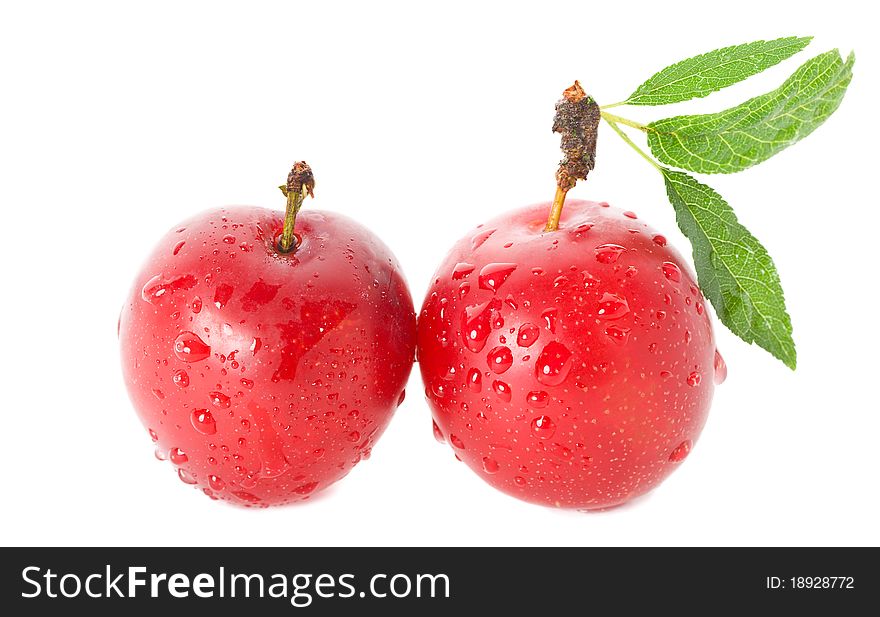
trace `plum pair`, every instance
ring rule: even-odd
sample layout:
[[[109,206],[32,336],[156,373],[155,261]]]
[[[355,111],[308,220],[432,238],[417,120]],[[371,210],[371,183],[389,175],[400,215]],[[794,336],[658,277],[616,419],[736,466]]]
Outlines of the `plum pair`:
[[[711,322],[693,274],[678,253],[636,216],[601,203],[572,200],[561,213],[553,204],[540,204],[507,214],[469,232],[451,249],[434,276],[418,320],[400,264],[380,238],[349,218],[325,211],[298,209],[315,184],[309,166],[298,162],[282,189],[288,200],[286,214],[256,207],[225,208],[202,213],[168,231],[148,257],[125,302],[119,322],[123,373],[132,402],[155,445],[156,458],[170,461],[182,482],[197,486],[209,497],[255,508],[303,500],[345,476],[360,461],[367,458],[401,402],[416,352],[438,439],[448,442],[457,456],[490,484],[518,498],[546,505],[586,509],[611,508],[653,488],[685,459],[705,422],[715,384],[726,370],[715,349]]]

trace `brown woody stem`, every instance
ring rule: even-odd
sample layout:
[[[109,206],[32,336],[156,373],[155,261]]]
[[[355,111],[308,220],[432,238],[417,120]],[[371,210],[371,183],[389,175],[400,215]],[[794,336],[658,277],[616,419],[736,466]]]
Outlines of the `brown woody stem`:
[[[557,230],[566,195],[579,179],[585,180],[595,164],[597,134],[601,113],[599,106],[583,89],[577,80],[563,92],[563,98],[557,102],[552,131],[561,134],[561,148],[564,155],[556,175],[557,189],[545,229],[548,232]]]

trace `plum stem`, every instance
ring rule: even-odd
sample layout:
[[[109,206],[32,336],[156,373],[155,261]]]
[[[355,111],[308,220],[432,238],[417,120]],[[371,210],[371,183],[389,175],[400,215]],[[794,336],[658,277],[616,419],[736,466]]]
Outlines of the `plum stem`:
[[[549,217],[544,229],[545,232],[550,232],[558,229],[560,218],[568,190],[557,186],[556,192],[552,203]]]
[[[563,98],[557,102],[552,131],[561,134],[561,148],[564,154],[556,174],[557,189],[544,231],[551,232],[558,229],[561,215],[567,193],[579,179],[585,180],[595,164],[596,146],[598,127],[601,117],[601,111],[595,100],[584,91],[579,82],[575,82],[563,92]]]
[[[304,161],[297,161],[293,166],[288,176],[286,185],[280,185],[280,189],[287,199],[287,203],[282,235],[279,243],[278,250],[284,253],[290,252],[296,248],[294,241],[294,229],[296,218],[306,196],[314,197],[313,191],[315,184],[313,173],[309,165]]]

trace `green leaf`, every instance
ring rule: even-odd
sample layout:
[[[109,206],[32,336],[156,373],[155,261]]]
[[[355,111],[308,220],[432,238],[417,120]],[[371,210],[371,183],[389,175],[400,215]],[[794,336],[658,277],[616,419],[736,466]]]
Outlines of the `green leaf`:
[[[278,187],[282,193],[286,198],[288,195],[288,191],[287,186],[288,185],[284,184]]]
[[[712,303],[721,322],[746,342],[758,344],[793,370],[796,366],[796,353],[790,319],[785,307],[783,291],[773,262],[765,249],[737,219],[733,211],[723,198],[712,189],[682,172],[661,168],[665,180],[668,197],[675,210],[678,225],[692,244],[694,261],[701,290]]]
[[[674,117],[654,122],[647,126],[648,142],[652,153],[665,164],[700,173],[735,173],[764,161],[808,135],[824,122],[838,107],[852,78],[853,54],[844,62],[837,50],[832,50],[807,61],[778,89],[721,112],[710,114]]]
[[[769,41],[758,41],[746,44],[722,48],[678,62],[658,72],[636,89],[624,103],[631,105],[664,105],[704,97],[714,92],[743,80],[783,61],[801,50],[808,45],[813,37],[787,37]]]

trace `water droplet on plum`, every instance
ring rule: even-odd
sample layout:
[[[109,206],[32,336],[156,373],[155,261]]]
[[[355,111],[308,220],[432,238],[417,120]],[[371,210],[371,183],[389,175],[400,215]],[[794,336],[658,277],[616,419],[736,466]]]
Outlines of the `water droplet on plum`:
[[[556,386],[561,384],[567,377],[571,368],[571,352],[566,346],[556,341],[547,344],[538,357],[536,363],[536,377],[539,382],[548,386]]]
[[[616,325],[609,325],[604,331],[605,335],[609,337],[616,345],[624,345],[627,341],[630,333],[630,329]]]
[[[671,262],[664,262],[661,267],[663,273],[666,278],[671,281],[676,283],[680,282],[681,276],[681,272],[678,266]]]
[[[669,462],[679,462],[684,460],[688,455],[692,448],[692,444],[691,440],[685,440],[674,449],[671,453],[669,457]]]
[[[509,348],[505,346],[499,346],[492,349],[487,356],[487,361],[490,368],[495,374],[501,374],[507,371],[512,366],[513,362],[512,354]]]
[[[531,429],[536,436],[542,439],[550,439],[554,434],[556,429],[556,425],[550,417],[546,415],[542,415],[534,418],[531,422]]]
[[[185,388],[189,385],[190,381],[188,374],[183,370],[176,370],[172,375],[172,381],[177,387],[181,388]]]
[[[621,254],[626,250],[623,246],[611,243],[596,246],[595,253],[595,258],[600,263],[607,264],[611,264],[616,262]]]
[[[446,395],[448,387],[446,383],[442,380],[435,380],[431,386],[430,391],[436,399],[443,399]]]
[[[716,348],[714,356],[714,382],[716,385],[720,385],[727,379],[727,367],[726,363],[718,350]]]
[[[482,465],[485,472],[489,474],[494,474],[498,472],[500,468],[498,462],[493,459],[489,457],[483,457],[482,461]]]
[[[475,269],[475,265],[465,262],[460,262],[455,265],[452,274],[452,280],[459,280],[468,276]]]
[[[143,287],[141,293],[141,298],[149,303],[156,304],[161,300],[177,291],[190,289],[195,286],[197,282],[195,277],[191,275],[187,275],[170,278],[163,277],[162,275],[155,275]]]
[[[510,402],[512,397],[511,389],[509,385],[501,381],[497,380],[492,383],[493,390],[498,397],[500,399],[505,402]]]
[[[473,236],[471,243],[472,251],[474,251],[482,245],[494,232],[495,234],[496,229],[489,229],[480,232]]]
[[[232,494],[243,501],[253,504],[261,501],[260,498],[248,492],[238,490],[240,491],[234,491]]]
[[[616,294],[605,292],[600,299],[598,307],[597,314],[600,318],[611,320],[618,319],[629,313],[629,307],[626,299]]]
[[[549,401],[549,394],[545,391],[530,391],[526,397],[526,402],[530,407],[538,409],[546,407]]]
[[[495,298],[485,303],[466,307],[462,314],[462,333],[466,347],[473,352],[480,352],[485,346],[488,337],[494,325],[498,322],[501,303],[500,299]]]
[[[511,263],[492,263],[482,267],[478,278],[479,288],[497,292],[498,288],[503,284],[516,269],[518,265]]]
[[[558,309],[554,308],[548,308],[541,313],[541,317],[544,321],[546,326],[552,334],[556,332],[557,317],[558,315]]]
[[[216,433],[216,422],[212,414],[207,409],[195,409],[191,414],[190,420],[193,427],[196,431],[204,435],[211,435]]]
[[[467,377],[467,381],[468,387],[471,391],[476,392],[480,392],[482,383],[482,375],[479,369],[473,367],[468,373]]]
[[[214,391],[209,393],[209,397],[211,401],[212,405],[221,409],[228,409],[231,405],[231,401],[230,397],[220,392]]]
[[[527,322],[521,325],[518,331],[517,340],[518,345],[522,347],[529,347],[539,338],[540,330],[537,325]]]
[[[211,353],[211,347],[204,342],[199,336],[192,332],[188,331],[183,331],[175,338],[173,349],[177,358],[184,362],[197,362],[205,359],[209,357]]]

